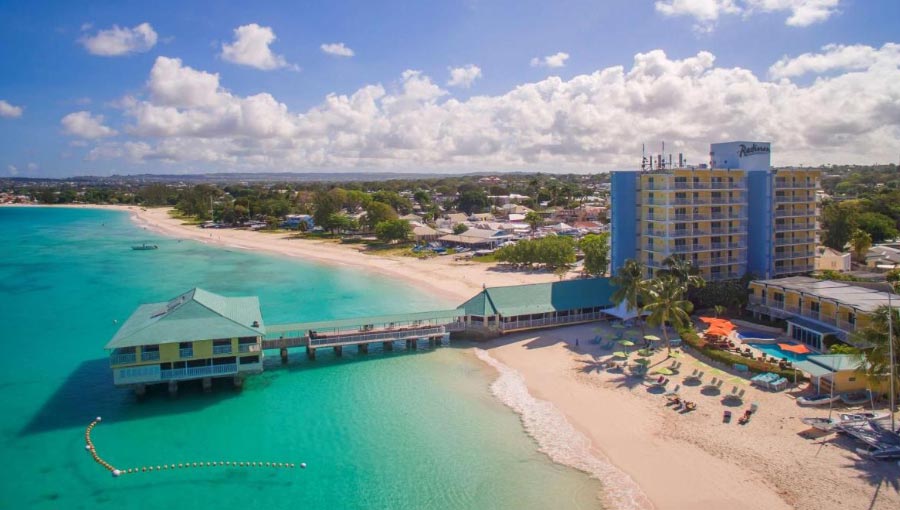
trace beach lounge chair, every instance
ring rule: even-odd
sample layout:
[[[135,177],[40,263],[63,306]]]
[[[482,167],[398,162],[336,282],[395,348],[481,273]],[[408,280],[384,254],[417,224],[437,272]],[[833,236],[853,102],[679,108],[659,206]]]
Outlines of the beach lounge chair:
[[[785,389],[789,383],[788,379],[782,377],[773,382],[768,386],[775,391],[780,391]]]
[[[732,416],[732,414],[730,410],[725,410],[723,414],[723,423],[730,423]]]
[[[680,386],[681,385],[677,385],[669,391],[665,393],[665,396],[670,399],[673,397],[677,398],[679,394]]]

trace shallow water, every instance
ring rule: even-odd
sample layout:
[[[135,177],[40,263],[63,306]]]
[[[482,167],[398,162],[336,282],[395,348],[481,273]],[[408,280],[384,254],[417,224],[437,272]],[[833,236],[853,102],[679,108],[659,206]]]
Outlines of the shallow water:
[[[195,286],[227,295],[259,295],[265,320],[271,323],[445,308],[458,303],[441,302],[410,287],[349,269],[333,268],[162,238],[139,229],[121,212],[82,209],[0,208],[0,306],[7,321],[2,340],[8,354],[0,359],[0,396],[5,411],[0,415],[0,508],[155,508],[177,506],[232,508],[594,508],[599,484],[582,473],[551,462],[524,431],[518,416],[491,397],[489,386],[496,373],[476,361],[463,346],[407,353],[355,355],[350,351],[341,361],[324,354],[315,362],[304,361],[300,351],[292,355],[293,363],[283,367],[274,355],[266,360],[266,373],[249,378],[240,392],[223,383],[208,394],[187,383],[175,399],[158,390],[139,402],[127,391],[114,388],[102,347],[139,303],[164,300]],[[84,452],[84,428],[96,414],[105,418],[92,434],[100,455],[119,468],[196,461],[277,461],[309,464],[306,470],[206,468],[112,478]],[[137,252],[129,248],[146,240],[159,245],[160,250]]]

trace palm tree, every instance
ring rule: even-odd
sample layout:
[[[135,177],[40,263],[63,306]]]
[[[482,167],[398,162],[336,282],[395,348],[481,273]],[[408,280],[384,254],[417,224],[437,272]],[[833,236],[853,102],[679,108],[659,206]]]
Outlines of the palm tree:
[[[640,307],[646,290],[645,267],[641,262],[632,259],[628,259],[611,280],[616,287],[615,291],[611,297],[611,301],[617,306],[625,301],[627,310],[635,310],[639,311],[637,319],[641,328],[642,336],[645,334],[643,321],[641,320]]]
[[[858,370],[865,373],[872,382],[893,372],[895,388],[900,386],[900,371],[898,365],[900,361],[900,310],[895,308],[891,310],[887,305],[882,305],[875,310],[867,326],[853,335],[853,343],[858,345],[867,346],[862,348],[860,353],[856,355],[860,364]],[[894,358],[892,372],[891,347],[889,342],[891,335],[893,340],[893,350]],[[889,322],[893,328],[893,335],[889,334]],[[893,315],[889,321],[889,314]]]
[[[540,214],[535,211],[529,211],[525,216],[524,221],[530,226],[531,230],[531,237],[534,238],[534,233],[537,228],[543,224],[543,218]]]
[[[699,269],[693,263],[686,259],[675,255],[670,255],[662,261],[664,268],[657,272],[657,276],[667,277],[671,276],[683,287],[685,292],[691,287],[698,288],[704,287],[706,283],[700,273]]]
[[[865,262],[866,254],[872,245],[872,239],[869,233],[860,229],[856,229],[852,234],[849,240],[854,256],[859,264]]]
[[[690,314],[693,309],[693,304],[684,298],[686,288],[673,276],[662,276],[651,280],[647,286],[647,302],[642,310],[648,313],[647,321],[649,325],[661,327],[669,355],[671,350],[667,333],[666,324],[670,323],[677,328],[685,328],[690,322]]]

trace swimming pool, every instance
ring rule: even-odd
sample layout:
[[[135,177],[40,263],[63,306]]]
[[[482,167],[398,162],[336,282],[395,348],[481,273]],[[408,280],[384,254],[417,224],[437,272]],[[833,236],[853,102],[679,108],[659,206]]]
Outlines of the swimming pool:
[[[777,344],[748,343],[748,345],[757,349],[763,352],[769,356],[782,359],[793,362],[803,361],[807,359],[807,354],[798,354],[782,350]]]
[[[744,330],[742,329],[738,331],[739,338],[744,339],[774,339],[777,337],[772,333],[750,330]]]

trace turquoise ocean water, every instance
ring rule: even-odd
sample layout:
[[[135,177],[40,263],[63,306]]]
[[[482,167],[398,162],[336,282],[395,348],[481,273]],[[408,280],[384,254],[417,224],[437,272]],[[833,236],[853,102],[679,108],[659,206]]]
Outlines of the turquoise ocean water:
[[[329,358],[308,362],[297,351],[295,362],[283,367],[273,352],[266,361],[266,373],[248,379],[242,391],[221,383],[209,394],[188,383],[174,399],[159,391],[138,402],[129,391],[114,388],[102,347],[139,303],[165,300],[196,285],[226,295],[258,295],[267,323],[434,309],[455,305],[390,281],[353,270],[330,268],[158,237],[136,228],[124,213],[86,209],[0,208],[0,304],[4,353],[0,360],[0,508],[70,509],[189,508],[253,509],[257,508],[524,509],[597,507],[598,484],[580,472],[551,463],[524,432],[518,417],[492,397],[488,388],[494,375],[460,346],[429,351]],[[100,454],[117,467],[222,460],[307,462],[309,469],[288,471],[214,468],[126,476],[115,480],[84,452],[83,429],[96,414],[105,418],[92,434]],[[135,252],[129,247],[146,240],[160,245],[159,251]]]

